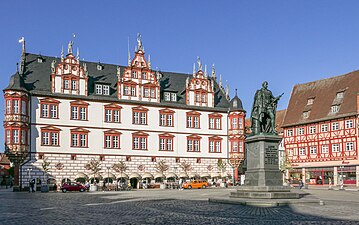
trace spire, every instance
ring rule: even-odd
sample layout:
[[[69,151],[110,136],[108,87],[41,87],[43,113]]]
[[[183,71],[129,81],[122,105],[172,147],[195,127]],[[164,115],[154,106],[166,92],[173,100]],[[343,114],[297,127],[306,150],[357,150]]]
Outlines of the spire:
[[[237,96],[237,87],[235,90],[235,96]]]
[[[25,56],[26,52],[25,38],[23,36],[19,41],[20,44],[21,42],[22,46],[22,51],[20,65],[20,73],[22,74],[24,73],[26,58]]]
[[[61,56],[61,62],[65,61],[64,60],[64,49],[62,45]]]
[[[226,92],[225,90],[226,94],[227,99],[229,99],[229,85],[227,79],[226,82]]]
[[[137,33],[137,47],[138,51],[141,51],[139,50],[144,51],[142,44],[141,35],[140,33]]]
[[[194,62],[193,67],[193,77],[195,77],[196,71],[196,67]]]
[[[129,36],[128,39],[128,66],[132,65],[131,64],[131,57],[129,47],[130,49],[129,44]]]
[[[213,63],[212,65],[212,69],[211,76],[213,79],[216,79],[215,67]]]
[[[220,73],[219,83],[219,85],[222,89],[222,75]]]
[[[76,58],[79,62],[80,58],[80,52],[78,46],[77,49],[77,53]]]
[[[207,77],[207,65],[205,64],[204,76]]]
[[[151,69],[151,64],[150,53],[148,56],[148,68]]]

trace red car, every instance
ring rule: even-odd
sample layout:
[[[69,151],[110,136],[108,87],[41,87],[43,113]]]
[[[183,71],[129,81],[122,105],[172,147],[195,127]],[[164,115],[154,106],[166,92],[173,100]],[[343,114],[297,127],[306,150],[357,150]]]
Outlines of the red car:
[[[84,192],[86,189],[86,187],[81,184],[73,183],[69,183],[71,184],[64,183],[61,187],[62,192],[64,193],[68,191],[75,191]]]

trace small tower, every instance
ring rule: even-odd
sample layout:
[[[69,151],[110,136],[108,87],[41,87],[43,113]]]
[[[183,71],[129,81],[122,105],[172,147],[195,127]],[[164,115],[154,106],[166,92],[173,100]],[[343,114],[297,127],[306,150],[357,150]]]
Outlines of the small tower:
[[[244,172],[242,171],[238,171],[238,167],[242,164],[245,158],[245,148],[244,144],[245,136],[245,121],[246,111],[243,109],[242,102],[237,95],[237,88],[236,90],[235,96],[230,102],[230,104],[228,117],[229,121],[228,134],[229,157],[229,161],[232,166],[235,170],[235,181],[239,180],[238,179],[239,172]]]
[[[15,180],[14,184],[14,188],[19,188],[20,183],[19,180],[19,174],[20,164],[28,157],[29,147],[28,143],[29,129],[29,93],[26,87],[23,76],[26,71],[26,62],[25,41],[23,37],[21,42],[22,44],[22,50],[20,66],[20,71],[17,69],[16,73],[11,76],[9,85],[3,90],[4,94],[5,104],[4,128],[5,132],[5,153],[9,159],[15,166],[14,176]]]

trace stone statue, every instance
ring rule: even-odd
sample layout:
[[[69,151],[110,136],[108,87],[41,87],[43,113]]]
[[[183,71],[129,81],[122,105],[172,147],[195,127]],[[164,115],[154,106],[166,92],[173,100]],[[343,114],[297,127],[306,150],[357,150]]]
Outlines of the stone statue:
[[[55,71],[55,66],[56,62],[54,59],[51,64],[51,70],[53,74]]]
[[[268,87],[268,82],[264,81],[261,89],[257,90],[256,95],[255,93],[254,101],[251,114],[251,120],[252,134],[255,135],[262,133],[273,134],[278,134],[275,130],[275,119],[277,104],[279,100],[284,93],[277,97],[274,97],[271,91],[267,89]]]
[[[138,42],[137,49],[139,50],[143,50],[143,48],[141,38],[141,34],[138,33],[137,36],[137,44]]]
[[[72,51],[73,41],[70,41],[68,45],[68,54],[72,53]]]

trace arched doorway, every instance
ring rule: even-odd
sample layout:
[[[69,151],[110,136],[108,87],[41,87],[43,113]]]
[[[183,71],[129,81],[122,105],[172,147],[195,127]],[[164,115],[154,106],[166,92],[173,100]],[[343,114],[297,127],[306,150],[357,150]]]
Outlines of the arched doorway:
[[[130,179],[130,183],[132,187],[132,188],[136,189],[138,185],[139,179],[137,178],[132,178]]]

